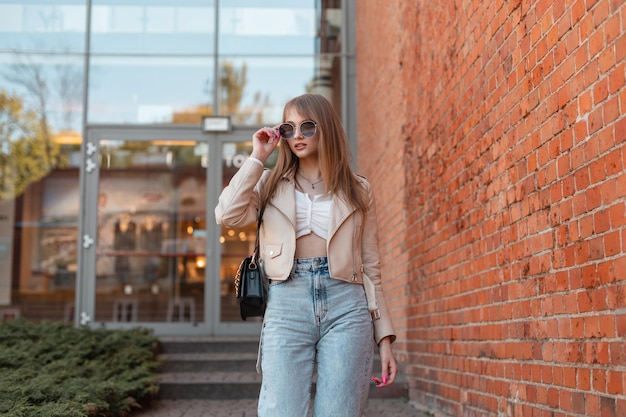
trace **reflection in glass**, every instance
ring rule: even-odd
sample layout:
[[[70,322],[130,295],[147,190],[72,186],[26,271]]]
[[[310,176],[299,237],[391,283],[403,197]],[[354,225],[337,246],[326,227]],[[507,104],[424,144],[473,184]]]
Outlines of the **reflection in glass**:
[[[206,255],[206,152],[206,147],[199,146],[194,142],[148,142],[102,141],[100,156],[100,181],[98,191],[98,225],[96,275],[96,321],[203,322]]]
[[[25,4],[20,0],[4,1],[0,4],[0,48],[19,50],[34,51],[83,52],[85,47],[85,32],[86,10],[85,1],[81,2],[57,0],[52,4],[44,4],[51,2],[29,3]]]
[[[50,133],[54,135],[60,132],[81,132],[84,64],[81,57],[69,55],[47,55],[13,52],[9,53],[0,53],[0,90],[19,99],[26,110],[34,112]]]
[[[80,57],[65,55],[46,55],[19,53],[1,53],[0,61],[0,305],[14,307],[22,317],[32,320],[73,320],[73,303],[75,291],[78,223],[80,145],[81,141],[82,83],[83,66]]]
[[[220,52],[229,55],[233,54],[248,55],[268,54],[277,55],[311,55],[320,51],[315,51],[318,21],[318,13],[316,9],[316,1],[303,1],[254,2],[246,1],[229,1],[220,6],[220,13],[219,18],[220,24],[219,47]]]
[[[75,59],[68,57],[57,57],[21,54],[0,54],[0,59],[5,57],[5,61],[0,67],[0,75],[3,81],[0,88],[0,201],[12,199],[21,195],[29,185],[41,180],[54,170],[78,166],[80,159],[80,129],[82,82],[82,68]]]
[[[105,53],[186,54],[212,54],[214,49],[214,33],[215,11],[214,2],[209,0],[201,2],[187,0],[158,2],[142,0],[120,4],[120,2],[107,0],[94,0],[92,14],[92,51],[96,53]]]
[[[94,57],[91,63],[91,72],[89,114],[89,123],[188,123],[199,124],[203,115],[213,115],[212,104],[213,92],[212,88],[213,70],[209,60],[198,58],[158,58]]]
[[[264,125],[281,121],[284,102],[309,90],[326,95],[341,109],[341,60],[345,58],[340,42],[342,16],[340,0],[233,0],[218,2],[211,0],[92,0],[88,123],[125,124],[199,124],[203,115],[232,115],[234,125]],[[80,150],[82,138],[84,65],[87,21],[86,0],[0,0],[0,205],[0,305],[14,307],[27,319],[71,320],[73,315],[79,206],[79,169],[83,160]],[[207,147],[185,144],[114,142],[103,142],[101,162],[98,251],[97,314],[98,320],[199,321],[204,315],[204,238],[204,200]],[[240,321],[231,296],[232,281],[228,276],[248,251],[253,226],[244,230],[223,230],[222,319]],[[224,180],[228,180],[250,152],[250,144],[228,144],[223,148]],[[216,33],[215,17],[218,12],[220,33]]]
[[[77,169],[54,169],[41,179],[31,182],[17,195],[11,199],[0,200],[0,306],[4,307],[9,306],[22,317],[34,321],[46,320],[72,322],[77,268],[77,239],[79,204],[79,173]]]
[[[316,92],[324,95],[333,102],[337,102],[333,92],[340,92],[340,60],[338,56],[330,55],[282,59],[225,57],[220,62],[220,114],[231,115],[234,124],[245,125],[257,125],[277,123],[282,120],[282,110],[285,103],[293,97],[308,92]]]

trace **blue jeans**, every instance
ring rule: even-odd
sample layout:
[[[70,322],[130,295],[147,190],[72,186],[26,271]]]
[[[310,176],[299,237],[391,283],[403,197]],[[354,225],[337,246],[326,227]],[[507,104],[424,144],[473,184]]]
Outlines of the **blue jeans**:
[[[258,417],[308,417],[311,401],[311,391],[315,370],[317,374],[313,411],[313,417],[359,417],[364,410],[369,390],[373,358],[373,329],[363,286],[331,278],[329,274],[327,258],[296,258],[293,272],[287,280],[270,283],[267,307],[264,318],[261,340],[261,358],[262,384],[258,407]]]

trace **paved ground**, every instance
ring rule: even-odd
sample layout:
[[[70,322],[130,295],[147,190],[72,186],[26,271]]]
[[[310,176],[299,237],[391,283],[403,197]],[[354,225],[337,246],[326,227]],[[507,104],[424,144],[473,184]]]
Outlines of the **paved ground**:
[[[133,413],[131,417],[257,417],[256,408],[257,400],[163,400],[155,401],[150,408],[137,413]],[[412,404],[402,399],[370,399],[364,417],[430,417],[434,415],[418,411]]]

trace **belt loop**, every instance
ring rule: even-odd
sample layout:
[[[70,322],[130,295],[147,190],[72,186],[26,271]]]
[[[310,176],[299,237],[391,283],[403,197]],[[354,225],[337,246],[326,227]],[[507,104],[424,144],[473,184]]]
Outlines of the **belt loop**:
[[[375,309],[370,311],[371,320],[374,321],[378,320],[381,318],[380,311],[379,309]]]

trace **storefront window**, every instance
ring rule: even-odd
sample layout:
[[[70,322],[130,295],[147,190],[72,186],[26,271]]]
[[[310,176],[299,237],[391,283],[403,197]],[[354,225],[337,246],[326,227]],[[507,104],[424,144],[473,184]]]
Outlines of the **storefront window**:
[[[337,2],[326,2],[323,10],[319,1],[298,1],[276,0],[264,2],[241,0],[209,4],[186,0],[182,3],[164,0],[157,3],[147,0],[126,4],[110,0],[95,0],[92,18],[92,48],[89,123],[114,123],[145,124],[150,123],[199,124],[203,115],[230,115],[234,125],[260,125],[277,122],[286,100],[309,91],[323,94],[336,103],[341,102],[337,97],[341,90],[341,9]],[[215,13],[219,13],[219,31],[215,50]]]
[[[12,308],[25,318],[36,320],[72,320],[77,262],[77,237],[80,197],[78,192],[79,182],[83,80],[83,68],[81,58],[70,55],[11,53],[0,53],[0,237],[0,309]]]
[[[338,57],[326,56],[294,57],[278,59],[272,58],[247,58],[225,57],[220,61],[220,114],[230,115],[236,125],[258,125],[273,124],[282,121],[282,111],[285,103],[292,98],[307,92],[315,92],[326,96],[329,100],[333,100],[333,82],[339,84],[340,69]],[[337,68],[331,68],[334,63]]]
[[[94,0],[92,15],[92,52],[97,53],[167,54],[214,54],[215,8],[213,1],[181,0],[158,1],[144,0],[129,2],[106,0]]]
[[[337,102],[334,90],[340,92],[341,24],[341,9],[338,2],[301,1],[277,0],[262,2],[255,2],[247,0],[234,0],[219,6],[219,28],[220,76],[218,82],[220,114],[232,115],[235,125],[259,125],[275,123],[281,120],[283,106],[292,97],[308,92],[322,93],[333,102]],[[319,8],[324,3],[324,9]]]
[[[203,322],[206,257],[206,146],[192,142],[159,142],[102,141],[98,193],[97,257],[96,264],[96,322],[172,322],[176,321]]]
[[[0,248],[0,262],[3,266],[0,270],[0,308],[12,307],[25,318],[37,321],[42,320],[63,320],[70,323],[73,319],[73,311],[77,265],[77,239],[79,204],[78,181],[78,169],[54,169],[42,179],[31,183],[18,195],[0,203]]]
[[[97,322],[125,321],[156,322],[219,320],[205,306],[205,300],[215,301],[218,294],[210,294],[204,283],[206,256],[214,247],[206,248],[206,213],[212,213],[214,201],[206,201],[213,184],[207,182],[208,139],[199,132],[203,116],[231,116],[232,131],[219,133],[218,143],[224,143],[223,158],[223,178],[227,182],[251,151],[251,143],[239,143],[239,133],[280,122],[285,101],[308,91],[324,94],[341,110],[345,54],[340,43],[342,17],[341,0],[231,0],[227,1],[203,0],[0,0],[0,314],[10,311],[31,320],[74,320],[75,303]],[[254,225],[241,230],[221,229],[220,245],[222,257],[220,280],[221,286],[221,322],[240,322],[232,294],[232,276],[241,259],[250,252]],[[199,136],[187,135],[172,142],[158,141],[160,133],[144,132],[137,125],[167,126],[168,132],[188,132],[197,127]],[[118,141],[97,139],[82,146],[85,131],[90,139],[95,131],[115,131],[119,127],[133,139]],[[85,246],[85,236],[94,239],[94,248]],[[97,219],[92,219],[98,199]]]
[[[154,123],[195,124],[200,126],[202,116],[212,115],[212,81],[214,77],[211,61],[199,58],[179,58],[153,57],[149,58],[107,57],[94,57],[91,63],[90,101],[89,123],[149,124]]]
[[[316,54],[316,43],[319,12],[316,8],[316,1],[295,1],[291,0],[255,2],[244,0],[235,0],[220,4],[219,49],[221,53],[228,55],[234,54],[241,55],[257,55],[261,54],[281,57],[290,56],[303,56]]]
[[[34,2],[19,0],[0,0],[0,49],[4,48],[12,50],[60,52],[64,53],[83,52],[85,47],[86,0],[58,0]]]
[[[84,61],[80,56],[68,55],[30,54],[13,51],[11,52],[0,52],[0,94],[4,94],[15,99],[16,106],[19,104],[24,111],[33,114],[30,118],[36,120],[47,136],[52,137],[63,136],[62,142],[80,143],[80,137],[71,139],[69,137],[79,135],[82,131],[82,109],[84,68]]]

